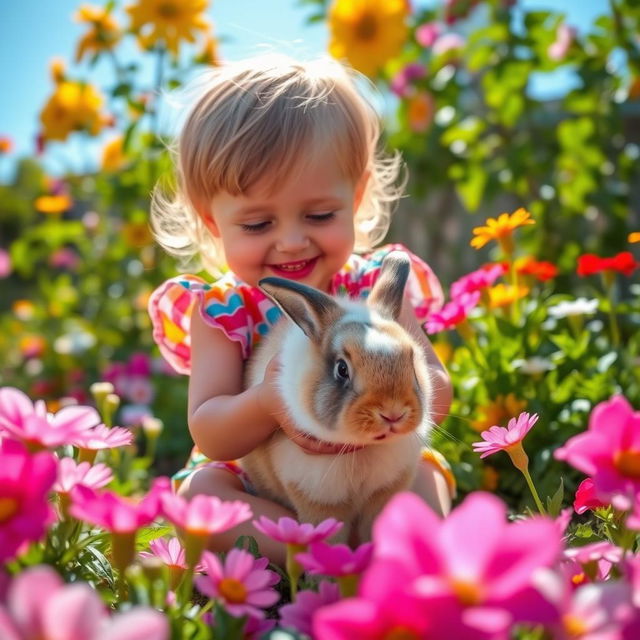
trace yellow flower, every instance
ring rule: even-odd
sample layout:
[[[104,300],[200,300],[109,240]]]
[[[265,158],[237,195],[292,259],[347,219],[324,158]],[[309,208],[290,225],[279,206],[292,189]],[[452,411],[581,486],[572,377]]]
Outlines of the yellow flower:
[[[104,101],[102,95],[91,85],[78,82],[62,81],[57,86],[54,92],[45,105],[40,115],[40,119],[43,126],[43,137],[47,140],[57,140],[64,141],[72,131],[86,131],[92,135],[97,135],[106,123],[106,118],[100,111]]]
[[[66,72],[65,62],[60,58],[53,58],[50,64],[50,71],[52,79],[55,84],[58,84],[64,81]]]
[[[201,31],[208,32],[210,25],[204,14],[208,4],[208,0],[139,0],[136,4],[125,7],[131,18],[131,30],[137,33],[139,42],[143,48],[150,49],[158,42],[163,42],[174,55],[178,54],[179,44],[182,39],[193,43],[196,38],[195,32]]]
[[[12,311],[16,317],[20,320],[24,322],[31,320],[35,314],[35,305],[31,301],[24,299],[18,299],[13,303],[12,307]]]
[[[335,0],[329,10],[328,19],[330,34],[329,53],[337,59],[346,59],[352,67],[371,77],[375,76],[387,61],[399,54],[408,38],[407,18],[410,11],[409,1],[405,0]]]
[[[535,224],[535,221],[530,218],[530,213],[523,208],[519,208],[513,214],[503,213],[497,218],[488,218],[485,226],[476,227],[472,231],[475,236],[471,241],[470,245],[478,250],[492,240],[498,241],[506,253],[511,253],[513,249],[512,244],[512,237],[513,233],[518,227],[526,225]]]
[[[520,285],[516,286],[512,285],[506,285],[501,283],[493,287],[492,287],[487,290],[489,298],[489,307],[493,309],[511,305],[514,302],[528,295],[530,290],[528,287]]]
[[[628,242],[631,243],[636,243],[640,242],[640,232],[633,232],[628,235]]]
[[[97,7],[90,5],[81,5],[74,17],[76,21],[81,22],[88,23],[90,26],[89,30],[83,35],[78,44],[76,51],[76,61],[79,62],[87,54],[96,54],[102,51],[112,49],[120,40],[122,33],[117,22],[110,14],[110,9],[102,7]]]
[[[442,364],[447,365],[451,359],[453,355],[453,348],[450,343],[441,340],[432,343],[433,350]]]
[[[195,57],[195,61],[199,64],[214,66],[219,65],[218,50],[218,41],[210,32],[205,38],[204,42],[202,47]]]
[[[122,232],[125,243],[132,248],[140,248],[151,243],[154,240],[147,222],[131,222],[123,225]]]
[[[435,108],[433,97],[425,91],[420,91],[408,99],[407,108],[407,118],[410,129],[416,132],[423,132],[427,130],[432,122]]]
[[[526,402],[518,399],[512,392],[505,396],[501,395],[497,396],[492,403],[479,407],[477,412],[478,418],[471,421],[470,425],[475,431],[480,432],[487,429],[495,425],[500,425],[506,422],[513,417],[521,413],[527,406]]]
[[[101,166],[103,171],[110,172],[114,172],[120,169],[126,164],[127,158],[123,150],[123,136],[118,136],[107,142],[103,148],[102,153],[102,159]]]
[[[33,206],[40,212],[46,214],[58,214],[66,211],[71,208],[73,202],[69,195],[64,194],[62,195],[47,195],[36,198]]]

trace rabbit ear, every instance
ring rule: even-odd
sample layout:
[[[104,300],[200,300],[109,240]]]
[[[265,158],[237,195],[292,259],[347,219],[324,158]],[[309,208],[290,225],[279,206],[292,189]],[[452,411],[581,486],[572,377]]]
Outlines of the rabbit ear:
[[[405,286],[410,272],[410,260],[406,253],[399,251],[391,251],[383,260],[378,278],[368,298],[367,304],[375,308],[383,315],[395,320],[399,318],[402,307]]]
[[[318,340],[326,327],[341,315],[342,309],[330,296],[314,288],[286,279],[275,277],[267,277],[258,282],[260,288],[311,340]]]

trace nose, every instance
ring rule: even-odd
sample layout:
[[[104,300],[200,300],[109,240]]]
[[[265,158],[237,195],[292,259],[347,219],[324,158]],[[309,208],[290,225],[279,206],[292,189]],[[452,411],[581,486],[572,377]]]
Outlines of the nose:
[[[297,253],[305,249],[309,246],[309,239],[303,228],[297,225],[294,225],[284,228],[278,237],[276,244],[276,250],[285,253]]]
[[[395,426],[405,417],[406,411],[402,410],[387,410],[384,413],[379,411],[379,416],[384,423],[393,431]]]

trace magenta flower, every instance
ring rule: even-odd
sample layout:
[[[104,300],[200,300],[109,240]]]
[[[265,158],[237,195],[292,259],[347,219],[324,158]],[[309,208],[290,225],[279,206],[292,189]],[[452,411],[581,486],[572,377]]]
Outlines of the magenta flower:
[[[0,279],[6,278],[11,274],[12,270],[12,265],[10,255],[6,250],[0,248]]]
[[[624,554],[623,550],[607,541],[601,541],[579,547],[571,547],[564,550],[561,568],[563,574],[569,576],[573,585],[577,585],[587,582],[596,581],[600,582],[608,579],[613,566],[617,565],[623,560]]]
[[[263,608],[270,607],[279,600],[279,594],[271,587],[279,581],[279,576],[274,572],[266,569],[269,560],[263,557],[256,559],[252,554],[234,547],[226,556],[223,563],[212,552],[204,551],[202,559],[206,575],[196,578],[196,585],[201,592],[211,599],[220,602],[231,615],[236,616],[248,615],[252,617],[265,618]]]
[[[133,434],[130,430],[120,427],[116,427],[110,428],[103,424],[100,424],[79,434],[73,439],[72,444],[79,448],[94,451],[115,448],[128,445],[133,442]]]
[[[81,485],[95,489],[101,488],[108,484],[113,478],[112,470],[104,464],[100,463],[93,466],[87,462],[76,463],[74,459],[69,457],[62,457],[58,464],[58,473],[57,480],[53,487],[54,492],[66,494],[70,492],[76,485]]]
[[[315,614],[322,607],[338,602],[340,598],[340,592],[337,584],[327,581],[322,581],[319,586],[319,591],[305,590],[298,592],[295,602],[282,606],[279,611],[280,617],[280,626],[284,628],[292,629],[312,637],[312,621]]]
[[[400,97],[405,97],[410,96],[414,81],[423,77],[426,73],[426,69],[423,64],[415,63],[410,63],[404,67],[391,79],[390,88],[394,93]]]
[[[505,505],[492,495],[478,492],[469,496],[445,520],[440,520],[420,498],[410,493],[400,493],[390,501],[373,525],[374,559],[361,581],[354,616],[373,616],[374,622],[389,625],[375,611],[386,601],[393,610],[387,615],[404,616],[416,611],[414,625],[423,624],[429,635],[418,637],[441,638],[504,638],[509,628],[516,622],[544,622],[552,617],[552,611],[534,587],[532,576],[538,569],[553,566],[559,557],[562,545],[557,525],[549,518],[537,517],[514,523],[508,523]],[[338,623],[337,618],[323,610],[318,613],[316,630],[322,631],[330,617],[333,631]],[[340,602],[340,624],[354,623],[346,601]],[[349,637],[345,634],[332,636],[327,633],[324,637]],[[373,614],[369,604],[375,605]]]
[[[455,299],[445,304],[440,310],[434,311],[430,314],[424,326],[428,334],[437,333],[444,330],[452,329],[466,320],[470,312],[477,306],[481,294],[477,291],[473,293],[464,293]]]
[[[62,445],[73,443],[74,439],[100,422],[100,417],[96,410],[91,407],[83,406],[68,406],[63,408],[55,414],[48,414],[44,402],[39,401],[34,404],[22,391],[11,387],[2,387],[0,391],[0,433],[4,432],[15,439],[21,440],[31,448],[55,448]]]
[[[466,42],[462,36],[456,33],[446,33],[439,36],[432,45],[432,51],[434,55],[442,55],[451,52],[456,52],[464,47]]]
[[[110,491],[98,492],[88,487],[81,485],[74,487],[71,492],[72,504],[70,508],[71,515],[79,519],[112,532],[122,534],[133,533],[140,528],[149,524],[159,515],[161,508],[160,501],[162,495],[170,490],[170,483],[167,477],[156,478],[150,491],[139,500],[133,500]]]
[[[587,431],[571,438],[555,452],[555,457],[566,462],[591,477],[596,498],[604,502],[615,501],[616,506],[625,509],[630,507],[634,497],[640,490],[640,412],[634,412],[628,401],[622,396],[614,396],[611,400],[600,403],[592,410]]]
[[[311,574],[338,577],[361,574],[370,563],[373,552],[373,544],[365,543],[353,550],[345,544],[331,545],[322,542],[310,543],[309,552],[298,553],[295,557],[302,567]]]
[[[423,24],[416,28],[415,33],[415,39],[421,46],[427,48],[432,46],[442,31],[442,25],[436,22],[429,22]]]
[[[149,640],[169,640],[169,625],[165,617],[159,612],[147,607],[135,607],[124,613],[110,617],[99,595],[86,583],[77,583],[66,585],[54,570],[47,566],[30,567],[16,576],[10,586],[6,603],[0,606],[0,637],[7,640],[53,639],[58,640]]]
[[[520,414],[517,418],[510,419],[506,428],[498,426],[493,426],[488,430],[482,432],[481,435],[483,441],[472,443],[473,450],[477,453],[481,453],[480,457],[484,458],[497,452],[503,450],[507,452],[517,447],[537,421],[539,417],[537,414],[530,414],[525,412]]]
[[[323,541],[337,533],[342,528],[343,523],[333,518],[327,519],[315,526],[309,523],[299,523],[294,519],[287,517],[280,517],[277,523],[264,516],[260,516],[259,520],[254,520],[253,524],[256,529],[273,540],[289,544],[305,546],[313,542],[318,542]]]
[[[55,514],[48,501],[48,495],[56,478],[56,458],[48,452],[30,454],[22,443],[8,439],[0,440],[0,562],[14,557],[22,548],[25,543],[39,540],[45,532],[48,525],[55,521]]]
[[[142,558],[155,558],[159,559],[168,567],[170,574],[170,589],[175,590],[180,582],[185,571],[188,568],[186,563],[185,550],[178,538],[174,537],[168,539],[162,538],[157,538],[151,541],[149,545],[151,552],[147,552],[143,551],[138,554]],[[194,570],[197,572],[203,572],[205,567],[201,564],[197,564]]]
[[[501,264],[494,264],[477,270],[463,276],[451,284],[450,291],[450,295],[452,299],[457,299],[465,293],[470,294],[485,289],[493,285],[495,281],[505,273],[505,267]]]
[[[607,506],[607,504],[603,502],[596,497],[595,487],[592,478],[586,478],[581,482],[576,491],[575,497],[573,505],[576,513],[581,514],[585,512],[585,511]]]

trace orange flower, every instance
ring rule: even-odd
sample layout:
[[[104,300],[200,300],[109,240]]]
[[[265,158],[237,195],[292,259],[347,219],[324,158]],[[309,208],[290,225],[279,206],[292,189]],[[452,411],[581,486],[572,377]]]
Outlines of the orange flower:
[[[38,197],[33,204],[35,208],[42,213],[47,214],[58,214],[66,211],[71,208],[73,202],[69,195],[64,194],[62,195],[47,195]]]
[[[24,299],[19,299],[14,302],[12,306],[12,311],[16,317],[20,320],[24,322],[31,320],[34,316],[35,312],[35,305],[31,301]]]
[[[493,402],[487,405],[478,407],[477,412],[478,418],[470,422],[471,428],[478,432],[483,431],[494,425],[498,425],[505,422],[515,415],[521,413],[527,406],[527,402],[517,399],[513,392],[505,396],[501,395],[497,396]]]
[[[91,5],[81,5],[74,17],[76,21],[87,23],[90,27],[88,31],[83,35],[78,44],[76,51],[76,61],[80,62],[85,55],[90,54],[94,55],[102,51],[111,50],[120,40],[122,33],[118,24],[110,14],[111,8],[95,7]]]
[[[535,224],[535,221],[531,219],[530,213],[523,208],[519,208],[513,214],[503,213],[497,218],[488,218],[485,226],[476,227],[472,231],[475,236],[470,243],[473,248],[480,249],[492,240],[496,240],[507,254],[513,253],[513,244],[512,239],[513,233],[518,227],[526,225]]]
[[[530,289],[525,286],[506,285],[501,283],[487,290],[489,298],[489,307],[493,309],[511,305],[514,302],[528,295]]]
[[[0,136],[0,155],[7,154],[11,152],[13,148],[13,141],[7,136]]]
[[[24,358],[35,358],[39,357],[44,353],[46,346],[46,341],[42,336],[30,334],[22,337],[19,341],[19,348],[21,353]]]
[[[631,243],[636,243],[640,242],[640,232],[633,232],[628,235],[628,242]]]
[[[196,55],[195,59],[196,63],[211,66],[215,66],[219,64],[218,51],[218,41],[212,34],[208,34],[205,39],[202,48]]]
[[[114,172],[122,168],[127,163],[127,157],[123,150],[123,136],[118,136],[107,142],[103,148],[102,153],[102,161],[101,166],[103,171],[110,172]]]
[[[453,355],[454,350],[450,343],[442,340],[439,340],[432,343],[433,349],[441,363],[447,365],[451,359]]]
[[[132,248],[140,248],[150,244],[153,240],[153,237],[149,228],[149,225],[145,222],[131,222],[123,225],[122,231],[123,239],[128,246]]]
[[[64,61],[60,58],[57,57],[52,59],[49,67],[52,79],[55,84],[59,84],[65,80],[66,70]]]
[[[408,99],[407,106],[407,118],[410,129],[416,132],[423,132],[428,129],[433,119],[435,108],[433,97],[425,91],[420,91]]]
[[[556,277],[559,269],[552,263],[544,261],[538,261],[534,258],[530,256],[526,256],[517,259],[514,264],[515,269],[518,274],[525,275],[529,275],[541,281],[547,281]]]

